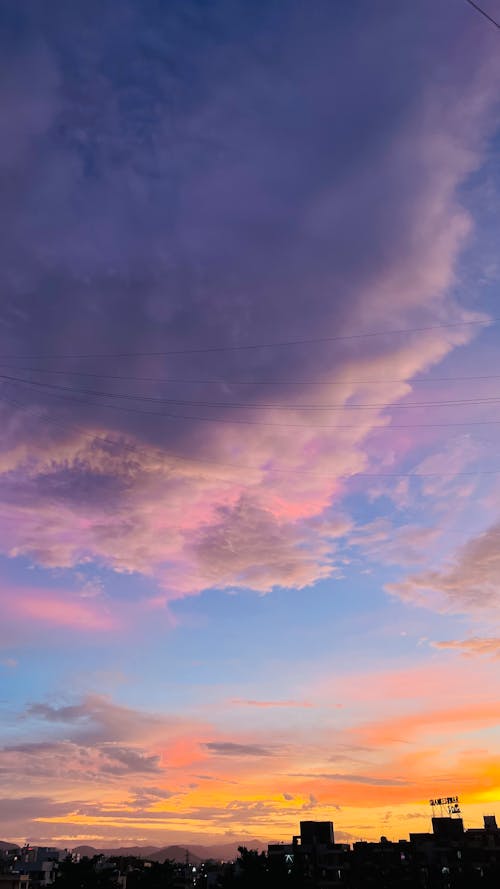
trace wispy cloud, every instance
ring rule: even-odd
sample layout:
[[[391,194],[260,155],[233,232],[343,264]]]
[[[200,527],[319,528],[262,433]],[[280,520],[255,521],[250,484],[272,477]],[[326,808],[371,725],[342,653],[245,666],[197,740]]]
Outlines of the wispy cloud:
[[[269,747],[258,744],[248,744],[224,741],[216,742],[205,742],[205,747],[212,753],[220,756],[239,757],[263,757],[276,756],[280,751],[273,747]]]
[[[291,773],[291,777],[302,777],[349,784],[349,783],[370,785],[375,786],[407,786],[412,782],[399,778],[395,778],[372,775],[362,775],[354,773],[328,773]]]
[[[451,561],[440,570],[428,570],[387,586],[388,590],[406,601],[411,601],[417,604],[438,604],[458,612],[484,611],[491,609],[497,610],[500,605],[499,591],[500,569],[500,524],[494,524],[484,532],[472,538],[460,548]]]
[[[47,589],[25,588],[10,584],[9,587],[4,586],[0,587],[0,599],[5,621],[18,628],[26,624],[37,624],[70,629],[77,632],[109,632],[121,626],[120,618],[108,608],[105,603],[95,603],[88,599],[82,599],[72,590],[57,592]]]
[[[241,699],[236,698],[231,700],[231,704],[239,706],[245,706],[265,709],[284,708],[310,708],[314,705],[308,701],[292,700],[263,700]]]
[[[460,640],[447,640],[431,642],[432,646],[439,649],[447,649],[460,652],[465,655],[470,656],[490,656],[496,658],[500,658],[500,637],[478,637],[475,636]]]

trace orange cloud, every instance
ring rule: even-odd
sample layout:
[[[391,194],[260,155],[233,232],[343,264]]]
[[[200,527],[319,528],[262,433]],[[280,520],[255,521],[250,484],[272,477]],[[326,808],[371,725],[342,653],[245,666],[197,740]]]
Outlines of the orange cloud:
[[[467,656],[480,655],[491,656],[495,658],[500,658],[500,637],[472,637],[462,640],[452,640],[432,642],[433,647],[440,649],[449,649],[458,651]]]
[[[454,731],[458,728],[468,730],[500,725],[500,700],[493,700],[489,702],[451,708],[441,708],[428,711],[422,711],[366,724],[356,728],[354,732],[364,743],[382,746],[386,744],[413,741],[416,736],[441,733],[443,731]]]

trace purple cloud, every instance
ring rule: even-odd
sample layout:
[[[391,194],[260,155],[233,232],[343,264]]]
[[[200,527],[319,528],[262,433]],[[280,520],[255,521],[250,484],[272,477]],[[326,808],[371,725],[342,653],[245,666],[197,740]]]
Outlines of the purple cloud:
[[[321,0],[313,16],[297,3],[285,10],[273,2],[255,14],[243,3],[218,2],[211,10],[170,4],[161,11],[127,0],[118,11],[111,5],[51,9],[41,24],[32,7],[21,13],[22,25],[4,37],[2,99],[7,119],[0,163],[5,188],[1,212],[6,236],[0,257],[3,303],[0,320],[0,421],[4,430],[0,460],[1,539],[3,552],[44,566],[70,568],[90,560],[118,571],[146,573],[162,587],[161,601],[212,586],[247,586],[264,593],[276,586],[306,586],[336,571],[336,537],[320,536],[311,522],[342,515],[346,479],[384,464],[387,448],[374,445],[371,433],[391,422],[385,407],[367,412],[349,410],[355,400],[391,406],[409,394],[411,377],[430,368],[475,336],[471,326],[415,331],[412,335],[307,343],[295,347],[203,353],[211,345],[235,346],[461,322],[487,317],[463,308],[456,289],[456,263],[474,223],[460,201],[460,186],[480,164],[491,127],[499,53],[488,31],[459,11],[437,10],[430,0],[413,9],[363,4],[363,30],[354,12]],[[327,383],[313,397],[330,410],[303,411],[312,389],[302,381]],[[153,357],[147,354],[184,350],[190,353]],[[371,387],[370,379],[401,381]],[[126,358],[84,358],[109,353]],[[421,30],[431,15],[434,28]]]

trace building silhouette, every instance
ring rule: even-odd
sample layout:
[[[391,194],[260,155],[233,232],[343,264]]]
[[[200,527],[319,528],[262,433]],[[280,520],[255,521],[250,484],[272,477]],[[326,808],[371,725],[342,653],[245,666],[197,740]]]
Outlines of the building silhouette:
[[[485,815],[483,828],[464,829],[463,818],[449,816],[432,817],[432,831],[428,833],[410,833],[409,839],[392,841],[382,837],[379,842],[358,841],[352,845],[335,843],[333,822],[301,822],[299,835],[293,837],[291,843],[269,844],[268,855],[270,867],[285,866],[290,877],[295,876],[294,885],[303,889],[326,889],[343,886],[350,889],[401,889],[407,887],[414,889],[470,889],[477,887],[500,889],[500,833],[494,815]]]
[[[382,836],[378,842],[357,841],[352,845],[336,842],[333,822],[325,821],[300,821],[300,832],[292,837],[290,843],[269,843],[267,854],[240,848],[240,857],[234,862],[208,861],[195,868],[187,862],[169,867],[144,859],[101,854],[78,862],[77,857],[53,848],[28,846],[0,852],[0,889],[42,889],[62,880],[63,889],[135,889],[139,887],[153,889],[183,889],[188,885],[193,889],[328,889],[474,889],[500,889],[500,832],[494,815],[485,815],[483,827],[465,829],[461,816],[432,816],[431,831],[410,833],[409,838],[392,841]]]

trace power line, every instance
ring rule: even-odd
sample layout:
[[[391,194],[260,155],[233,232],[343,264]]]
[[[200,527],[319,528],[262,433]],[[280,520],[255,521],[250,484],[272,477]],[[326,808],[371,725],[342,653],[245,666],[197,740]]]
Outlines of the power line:
[[[9,404],[15,407],[34,414],[44,422],[48,422],[65,431],[69,431],[76,432],[86,438],[93,442],[99,442],[103,444],[114,448],[118,446],[136,455],[141,453],[151,456],[145,449],[135,445],[131,445],[122,440],[115,440],[105,437],[93,432],[89,432],[80,426],[63,422],[45,413],[40,417],[38,409],[8,397],[4,395],[0,395],[0,399]],[[169,452],[167,457],[190,463],[195,463],[205,465],[214,465],[235,468],[239,467],[217,462],[198,459],[175,453]],[[214,480],[227,483],[233,483],[232,479],[223,478],[211,476]],[[259,467],[255,467],[256,472]]]
[[[359,424],[310,424],[270,423],[241,419],[233,419],[215,418],[178,414],[162,413],[124,405],[107,404],[81,399],[65,393],[52,393],[45,393],[48,397],[62,399],[86,407],[94,407],[169,420],[169,421],[182,420],[218,423],[225,423],[231,425],[251,425],[275,428],[294,428],[340,430],[359,430]],[[458,422],[446,422],[399,424],[393,424],[382,426],[373,426],[365,435],[383,432],[389,432],[395,429],[438,428],[448,427],[459,428],[468,428],[472,426],[479,426],[500,425],[500,420],[470,420]],[[31,383],[16,383],[12,384],[30,387]]]
[[[87,378],[129,382],[145,382],[159,384],[251,386],[305,386],[324,387],[349,385],[396,384],[430,384],[444,382],[480,382],[500,379],[500,374],[445,376],[434,376],[426,378],[415,377],[397,378],[322,380],[285,380],[281,379],[273,380],[240,380],[217,378],[185,378],[144,376],[98,373],[65,369],[44,368],[0,363],[1,368],[32,373],[37,373],[62,376],[77,376]]]
[[[467,3],[483,16],[492,24],[498,29],[500,29],[500,23],[498,22],[473,0],[466,0]]]
[[[217,346],[157,351],[102,353],[84,353],[80,354],[72,353],[62,354],[0,355],[0,359],[5,360],[20,359],[24,360],[63,359],[100,359],[147,357],[156,357],[241,351],[268,348],[284,347],[342,341],[349,341],[358,339],[455,328],[471,326],[486,326],[498,322],[500,318],[488,318],[490,319],[464,321],[416,327],[342,335],[248,344],[227,346]]]
[[[54,390],[108,399],[129,400],[147,403],[208,408],[273,410],[298,411],[303,410],[315,412],[324,411],[403,409],[430,407],[481,405],[497,404],[500,400],[500,396],[482,396],[478,398],[407,402],[403,404],[374,403],[334,404],[328,405],[261,403],[198,401],[166,398],[141,394],[105,392],[99,390],[83,389],[51,383],[29,380],[9,375],[0,375],[0,380],[17,383],[44,390]],[[224,418],[210,418],[176,415],[185,419],[202,420],[217,422],[244,422],[236,420],[225,421]],[[245,422],[257,425],[281,425],[249,420]],[[298,424],[288,424],[294,426]],[[313,426],[317,424],[307,424]]]
[[[448,473],[444,472],[428,473],[405,472],[401,473],[372,473],[356,472],[349,474],[339,474],[327,475],[314,473],[307,470],[303,470],[286,467],[264,467],[241,464],[236,464],[219,461],[190,457],[174,452],[167,452],[167,456],[188,463],[219,466],[225,468],[249,470],[265,474],[269,473],[288,474],[307,476],[316,479],[333,481],[338,479],[371,478],[375,479],[384,478],[427,478],[488,476],[500,474],[500,468],[488,470],[474,470]],[[145,449],[119,441],[115,441],[86,431],[80,427],[58,421],[45,414],[40,418],[64,429],[76,431],[93,441],[100,441],[109,446],[118,446],[136,453],[148,453]],[[22,404],[1,394],[0,399],[15,406],[33,412],[37,409]],[[243,487],[253,487],[246,485],[239,485]],[[220,481],[232,481],[226,479]]]

